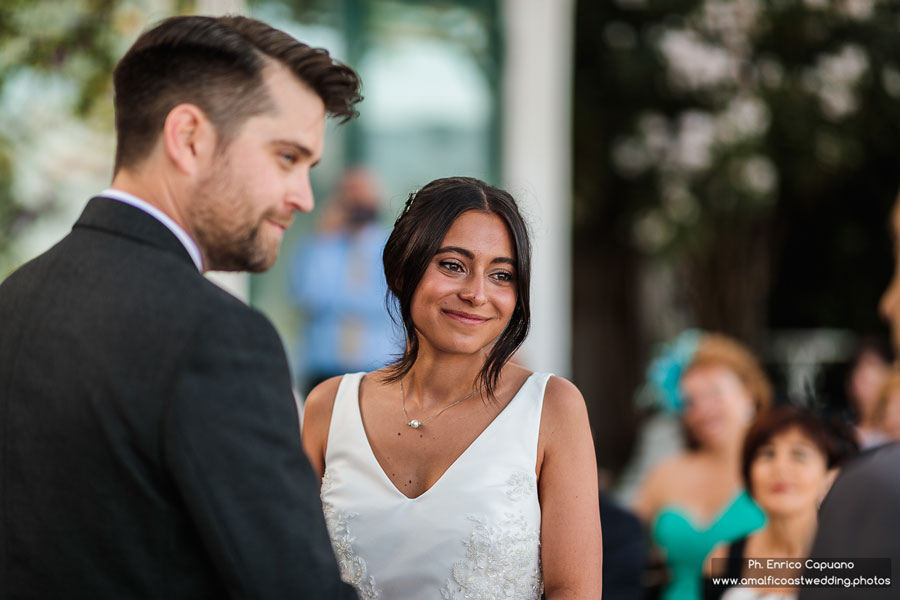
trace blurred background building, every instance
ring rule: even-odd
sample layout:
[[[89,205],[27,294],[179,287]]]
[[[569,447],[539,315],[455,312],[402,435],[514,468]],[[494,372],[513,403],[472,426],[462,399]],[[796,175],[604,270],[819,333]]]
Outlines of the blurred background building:
[[[846,409],[844,366],[861,335],[884,335],[874,307],[891,270],[891,243],[884,223],[900,181],[900,11],[890,0],[467,0],[420,2],[409,0],[5,0],[0,8],[0,278],[65,234],[88,198],[109,182],[114,145],[109,80],[112,65],[145,26],[171,14],[241,12],[267,20],[313,45],[322,46],[360,71],[365,87],[360,119],[342,127],[329,126],[325,159],[313,174],[317,198],[325,200],[346,168],[364,164],[384,182],[385,226],[391,224],[409,192],[440,176],[469,175],[506,187],[521,202],[535,233],[534,332],[519,357],[527,366],[572,377],[588,400],[600,465],[615,475],[629,461],[643,414],[633,403],[655,345],[689,327],[725,332],[747,343],[763,356],[784,398],[811,388],[826,407]],[[217,279],[271,317],[293,353],[302,325],[288,293],[290,253],[313,228],[314,218],[298,218],[275,268],[265,275]]]

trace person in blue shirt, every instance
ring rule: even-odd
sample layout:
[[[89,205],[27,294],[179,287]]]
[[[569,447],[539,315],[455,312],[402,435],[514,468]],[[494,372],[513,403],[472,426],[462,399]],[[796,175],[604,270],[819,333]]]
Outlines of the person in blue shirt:
[[[299,367],[300,389],[308,390],[327,378],[348,372],[377,370],[402,351],[385,303],[387,289],[382,268],[382,252],[389,230],[379,222],[380,195],[378,183],[372,173],[362,168],[354,168],[345,173],[338,182],[334,194],[325,207],[315,234],[299,244],[293,253],[290,274],[290,290],[294,301],[304,316],[302,361]]]

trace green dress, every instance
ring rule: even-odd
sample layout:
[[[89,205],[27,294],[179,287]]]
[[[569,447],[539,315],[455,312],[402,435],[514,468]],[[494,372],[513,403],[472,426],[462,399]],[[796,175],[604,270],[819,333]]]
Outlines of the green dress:
[[[662,600],[702,600],[702,575],[703,561],[715,546],[723,542],[730,542],[761,528],[765,523],[764,513],[746,492],[742,491],[706,527],[697,527],[693,520],[676,505],[665,506],[656,517],[652,534],[656,544],[663,549],[671,577],[670,583],[662,590]]]

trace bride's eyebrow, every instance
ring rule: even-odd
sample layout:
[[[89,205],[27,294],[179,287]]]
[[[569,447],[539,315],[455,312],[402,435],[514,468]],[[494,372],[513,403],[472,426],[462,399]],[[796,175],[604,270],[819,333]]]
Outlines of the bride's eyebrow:
[[[474,253],[464,248],[452,246],[439,248],[435,253],[435,255],[446,253],[457,253],[462,255],[469,259],[474,259]],[[498,257],[491,260],[491,263],[501,263],[508,264],[515,267],[516,263],[514,259],[506,257]]]
[[[474,253],[464,248],[452,246],[440,248],[434,253],[436,254],[449,253],[453,252],[461,254],[467,258],[474,259]]]

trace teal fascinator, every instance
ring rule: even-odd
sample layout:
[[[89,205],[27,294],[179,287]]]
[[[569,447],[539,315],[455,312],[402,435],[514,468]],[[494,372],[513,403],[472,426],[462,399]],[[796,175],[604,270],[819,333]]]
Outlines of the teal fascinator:
[[[691,363],[704,331],[696,329],[688,329],[670,342],[661,345],[655,357],[648,366],[646,373],[646,382],[638,395],[638,405],[645,407],[656,407],[670,414],[680,414],[684,408],[684,402],[679,389],[680,380],[685,370]]]

